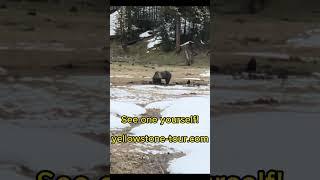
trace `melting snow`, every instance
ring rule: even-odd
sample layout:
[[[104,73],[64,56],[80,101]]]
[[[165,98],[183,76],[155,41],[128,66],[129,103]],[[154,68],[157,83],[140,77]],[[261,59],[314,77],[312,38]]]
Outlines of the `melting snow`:
[[[147,49],[155,48],[153,47],[161,43],[162,41],[160,36],[155,36],[155,37],[147,41],[149,42],[147,45]]]
[[[110,112],[113,113],[117,114],[121,116],[121,115],[132,116],[137,116],[146,112],[144,108],[135,104],[136,103],[126,102],[121,102],[113,100],[111,100],[110,105]]]
[[[307,31],[301,35],[300,36],[291,38],[287,40],[287,43],[297,47],[320,47],[320,29],[312,29]]]
[[[184,46],[189,44],[193,44],[195,42],[191,41],[188,41],[184,43],[179,46]]]
[[[118,117],[114,115],[116,114],[112,113],[110,115],[110,129],[114,130],[117,129],[122,129],[130,126],[129,124],[125,124],[121,123],[121,119]]]
[[[155,124],[143,124],[133,129],[131,132],[136,135],[147,135],[167,136],[171,135],[184,136],[210,136],[210,96],[200,96],[198,97],[190,97],[182,98],[171,101],[153,103],[148,107],[158,107],[165,108],[161,114],[163,117],[199,115],[200,124],[167,124],[163,125]],[[167,142],[162,144],[168,147],[171,147],[177,150],[185,152],[186,156],[171,161],[168,170],[172,173],[210,173],[210,143],[171,143]]]
[[[55,172],[60,173],[79,174],[80,169],[87,171],[98,165],[103,165],[106,163],[106,159],[100,157],[105,157],[105,145],[97,143],[83,137],[69,133],[61,132],[63,131],[50,130],[46,128],[22,128],[2,123],[0,127],[0,142],[6,142],[5,145],[0,148],[0,158],[2,162],[11,162],[15,164],[21,164],[29,168],[34,171],[39,171],[43,169],[49,169]],[[73,167],[79,167],[79,170],[78,170]]]
[[[182,78],[180,79],[192,80],[196,80],[200,81],[202,79],[198,78]]]
[[[119,15],[118,11],[113,12],[115,13],[110,14],[110,36],[112,36],[116,35],[117,23],[118,25],[117,21],[118,23],[118,15]]]
[[[162,125],[158,124],[150,125],[143,124],[133,129],[130,133],[137,135],[149,135],[166,136],[170,135],[187,136],[210,136],[210,103],[209,86],[189,87],[179,85],[171,86],[145,85],[131,85],[129,86],[122,86],[120,91],[119,86],[111,88],[111,113],[111,128],[114,129],[127,127],[128,125],[121,124],[119,115],[137,116],[146,112],[146,109],[162,109],[161,116],[168,116],[172,117],[181,116],[199,115],[200,124],[168,124]],[[172,148],[176,151],[182,151],[187,155],[176,159],[170,162],[168,169],[171,173],[210,173],[210,143],[168,143],[160,143],[170,149]],[[195,91],[198,96],[195,95],[186,97],[181,97],[181,95],[190,93]],[[144,108],[136,104],[141,102],[148,104]],[[158,154],[163,151],[158,152],[149,150],[145,153],[154,153]]]
[[[135,78],[129,75],[111,75],[110,78]]]
[[[15,171],[11,170],[12,171],[8,170],[0,170],[0,173],[1,179],[16,180],[30,180],[33,178],[28,178],[24,176],[17,174]]]
[[[205,72],[200,74],[200,76],[206,77],[210,77],[210,71],[208,70],[209,71],[205,71]]]
[[[147,31],[139,35],[140,38],[144,38],[152,36],[152,33],[154,33],[150,30]]]

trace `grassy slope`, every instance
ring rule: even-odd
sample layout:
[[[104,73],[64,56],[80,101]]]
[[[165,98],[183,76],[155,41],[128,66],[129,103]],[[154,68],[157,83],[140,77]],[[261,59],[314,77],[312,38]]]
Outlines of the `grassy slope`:
[[[121,48],[120,43],[116,40],[111,41],[111,51],[112,61],[123,61],[132,63],[145,65],[146,64],[170,65],[176,65],[181,66],[185,65],[185,57],[183,51],[180,52],[180,54],[176,54],[175,51],[169,52],[164,52],[160,50],[149,50],[149,53],[147,53],[147,39],[143,40],[133,45],[128,46],[128,51],[126,52]],[[209,66],[209,56],[206,55],[206,51],[202,51],[197,55],[194,59],[194,64],[191,66],[200,67]]]

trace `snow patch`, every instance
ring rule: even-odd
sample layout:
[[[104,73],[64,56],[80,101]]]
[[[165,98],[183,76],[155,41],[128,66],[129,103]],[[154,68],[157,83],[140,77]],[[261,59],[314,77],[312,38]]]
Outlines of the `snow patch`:
[[[159,36],[157,36],[153,38],[149,40],[148,39],[147,49],[155,48],[153,47],[157,45],[158,45],[162,42],[162,38]]]
[[[140,106],[137,105],[131,102],[121,102],[113,100],[111,100],[110,103],[110,129],[114,130],[115,129],[122,129],[130,126],[129,124],[125,124],[121,123],[121,118],[118,117],[124,115],[131,117],[136,116],[137,116],[146,112],[146,110]]]
[[[189,44],[193,44],[195,42],[191,41],[188,41],[184,43],[179,46],[184,46]]]
[[[193,78],[189,77],[191,78],[180,78],[182,79],[191,80],[195,80],[200,81],[202,79],[198,78]]]
[[[36,172],[45,169],[49,169],[60,174],[79,174],[85,171],[91,171],[94,167],[105,164],[106,159],[102,158],[105,153],[105,145],[103,144],[97,143],[81,136],[61,131],[44,128],[30,128],[13,126],[8,124],[1,123],[0,128],[0,142],[6,142],[6,144],[0,148],[0,158],[2,162],[9,162],[15,164],[22,164],[27,167]],[[77,169],[73,167],[78,167]]]
[[[110,112],[116,114],[120,115],[133,116],[137,116],[146,112],[146,111],[143,107],[139,106],[134,103],[128,102],[121,102],[113,100],[111,100],[110,103]]]
[[[290,44],[296,47],[320,47],[320,29],[318,28],[314,29],[312,29],[307,31],[302,34],[301,34],[296,37],[291,38],[287,40],[287,44]]]
[[[206,136],[210,137],[210,97],[208,94],[207,96],[189,97],[177,99],[174,101],[169,101],[153,103],[147,106],[148,108],[153,107],[158,107],[165,108],[161,114],[164,117],[173,117],[182,116],[199,115],[199,124],[167,124],[163,125],[155,124],[149,124],[145,125],[143,124],[133,129],[131,132],[136,135],[142,135],[167,136],[171,135],[184,136]],[[167,142],[160,144],[183,152],[187,154],[185,156],[171,161],[168,170],[172,173],[197,173],[195,174],[210,173],[210,143],[171,143]]]
[[[24,176],[18,174],[12,170],[11,171],[9,170],[0,170],[1,179],[16,180],[30,180],[33,178],[28,178]]]
[[[210,70],[206,71],[205,72],[200,74],[200,76],[206,77],[210,77]]]
[[[318,72],[313,72],[312,75],[316,78],[320,79],[320,73]]]
[[[117,11],[113,12],[115,13],[110,14],[110,36],[112,36],[116,35],[116,32],[118,21],[119,12]]]
[[[150,30],[149,30],[145,32],[140,34],[139,37],[142,38],[146,38],[152,36],[153,32]]]
[[[133,76],[127,75],[111,75],[110,78],[135,78]]]
[[[125,124],[121,123],[121,118],[120,118],[114,115],[116,114],[112,113],[110,115],[110,129],[114,130],[117,129],[122,129],[130,126],[129,124]]]

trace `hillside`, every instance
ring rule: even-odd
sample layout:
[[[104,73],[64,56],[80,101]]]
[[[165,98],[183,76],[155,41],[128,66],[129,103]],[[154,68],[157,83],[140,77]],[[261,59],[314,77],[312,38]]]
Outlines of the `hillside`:
[[[158,49],[160,48],[154,49],[147,49],[148,42],[152,37],[146,38],[132,45],[128,46],[126,51],[123,50],[119,41],[117,40],[112,40],[111,43],[110,54],[111,52],[111,62],[126,62],[130,64],[138,64],[142,65],[147,64],[170,65],[181,65],[179,66],[185,65],[185,56],[182,51],[178,54],[174,51],[168,52],[164,52]],[[197,50],[198,55],[194,57],[195,60],[193,66],[208,66],[209,64],[207,52],[206,48]]]
[[[186,65],[186,46],[188,53],[194,54],[194,61],[193,66],[208,66],[209,26],[208,27],[209,17],[209,11],[208,7],[165,7],[159,6],[141,7],[122,7],[114,11],[110,16],[110,30],[111,46],[110,50],[111,56],[111,62],[127,62],[131,64],[148,64],[171,65]]]

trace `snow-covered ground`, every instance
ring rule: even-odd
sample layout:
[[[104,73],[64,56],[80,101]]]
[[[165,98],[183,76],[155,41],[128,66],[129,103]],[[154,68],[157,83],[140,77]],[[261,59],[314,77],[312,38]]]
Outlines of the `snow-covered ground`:
[[[156,36],[152,38],[153,39],[148,40],[147,49],[151,49],[155,47],[155,46],[160,44],[162,42],[162,38],[160,36]]]
[[[190,87],[180,85],[172,86],[147,85],[133,85],[131,86],[115,86],[111,87],[110,95],[112,99],[122,102],[131,102],[137,104],[142,104],[146,105],[152,102],[168,100],[173,100],[179,97],[185,96],[189,96],[192,94],[204,95],[208,95],[210,94],[209,89],[210,91],[210,86]]]
[[[24,128],[6,124],[1,124],[0,129],[0,138],[1,142],[7,142],[1,147],[0,154],[1,162],[9,162],[23,165],[37,172],[43,169],[48,169],[57,173],[80,174],[84,171],[90,171],[97,165],[103,166],[106,162],[106,158],[101,158],[104,153],[105,155],[105,145],[91,141],[83,137],[62,131],[37,128]]]
[[[145,32],[140,34],[139,37],[142,38],[146,38],[152,36],[153,31],[149,30]]]
[[[318,110],[318,113],[273,112],[260,112],[241,114],[235,114],[222,117],[216,118],[213,129],[215,134],[213,156],[212,162],[214,167],[213,171],[218,174],[236,174],[240,176],[247,174],[251,174],[255,175],[257,170],[264,169],[264,170],[273,169],[283,170],[285,174],[286,179],[294,180],[305,179],[314,179],[317,175],[318,170],[317,165],[320,160],[319,152],[320,148],[318,141],[320,134],[319,128],[320,124],[319,120],[320,114]]]
[[[215,75],[214,106],[217,109],[227,102],[235,102],[241,100],[248,101],[252,101],[262,97],[269,97],[281,101],[276,106],[270,105],[266,105],[257,109],[257,105],[246,106],[246,105],[229,106],[230,111],[226,112],[220,112],[219,115],[214,117],[214,123],[211,123],[211,129],[214,133],[214,139],[210,138],[213,145],[213,156],[211,156],[211,162],[214,168],[210,170],[216,175],[227,174],[225,175],[235,174],[241,176],[248,174],[256,175],[256,171],[261,169],[266,170],[272,169],[283,170],[286,178],[295,180],[298,179],[312,179],[317,176],[317,166],[319,159],[319,153],[320,147],[318,142],[320,122],[320,105],[320,81],[312,77],[300,77],[290,76],[285,86],[281,86],[280,80],[235,80],[230,76]],[[235,111],[241,106],[241,111]],[[306,172],[305,167],[309,168]]]
[[[97,167],[105,167],[108,160],[106,156],[106,145],[93,137],[78,135],[81,134],[103,134],[107,131],[105,116],[107,106],[105,100],[105,75],[90,76],[86,75],[76,76],[71,76],[52,75],[52,76],[9,78],[8,79],[2,78],[0,85],[0,93],[6,96],[0,96],[0,138],[1,142],[5,142],[0,149],[0,175],[1,179],[29,179],[29,177],[23,175],[26,168],[33,172],[32,179],[40,169],[49,169],[56,173],[73,175],[84,174],[96,174],[100,172]]]
[[[296,47],[320,47],[320,29],[318,28],[314,29],[311,29],[307,31],[302,34],[298,35],[297,37],[293,37],[287,40],[287,43]]]
[[[16,180],[30,180],[33,178],[29,178],[22,175],[18,174],[11,169],[13,168],[3,169],[1,166],[0,169],[0,175],[1,179]]]
[[[210,70],[209,70],[205,71],[205,72],[200,74],[200,76],[206,77],[210,77]]]
[[[161,117],[175,117],[195,115],[199,115],[199,124],[187,124],[189,125],[166,124],[162,125],[156,124],[144,124],[134,128],[131,132],[136,135],[140,135],[167,136],[171,135],[182,136],[210,136],[210,98],[209,94],[204,96],[179,98],[173,101],[169,102],[166,101],[162,103],[162,101],[154,103],[148,104],[149,107],[156,108],[161,108],[162,110]],[[176,159],[171,162],[168,170],[173,173],[208,173],[210,170],[210,143],[171,143],[167,142],[162,145],[164,145],[186,153],[186,156]]]
[[[301,77],[289,76],[289,80],[282,86],[282,82],[278,79],[270,80],[235,80],[230,76],[220,75],[216,75],[214,79],[216,88],[214,92],[215,95],[214,100],[215,105],[239,101],[252,101],[256,100],[260,98],[273,98],[279,100],[284,106],[274,107],[275,108],[283,108],[289,106],[293,107],[295,103],[303,103],[305,104],[320,103],[320,95],[318,92],[320,89],[320,83],[318,79],[311,77]]]
[[[118,23],[118,19],[119,13],[118,11],[113,12],[115,13],[110,14],[110,36],[112,36],[116,35],[116,30],[118,25],[117,21]]]
[[[111,115],[117,114],[118,116],[125,115],[138,115],[144,113],[144,110],[153,109],[161,109],[161,117],[173,117],[182,116],[199,115],[199,124],[166,124],[162,125],[158,124],[142,124],[132,129],[130,133],[138,136],[143,135],[167,136],[171,135],[184,136],[210,136],[210,86],[190,87],[178,85],[172,86],[144,85],[133,85],[129,86],[117,86],[111,87],[110,96],[111,94]],[[178,152],[184,152],[186,155],[180,158],[175,159],[170,162],[168,170],[171,173],[210,173],[210,143],[171,143],[167,142],[160,144],[170,149],[171,148]],[[110,123],[113,129],[120,129],[128,126],[121,125],[120,118],[112,118]],[[153,146],[155,144],[140,144]],[[162,151],[152,153],[163,153]]]
[[[111,100],[110,103],[110,113],[111,111],[110,118],[110,128],[111,130],[115,129],[119,129],[124,128],[129,126],[130,125],[126,124],[121,123],[121,121],[120,117],[123,115],[130,116],[130,117],[137,116],[146,112],[146,110],[142,107],[130,102],[123,102]]]

